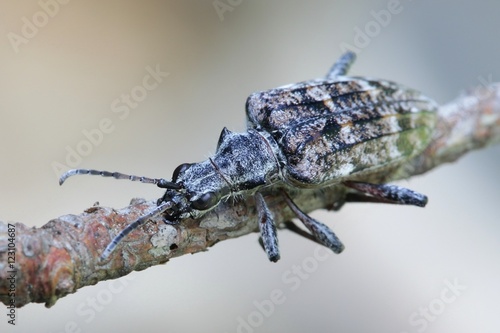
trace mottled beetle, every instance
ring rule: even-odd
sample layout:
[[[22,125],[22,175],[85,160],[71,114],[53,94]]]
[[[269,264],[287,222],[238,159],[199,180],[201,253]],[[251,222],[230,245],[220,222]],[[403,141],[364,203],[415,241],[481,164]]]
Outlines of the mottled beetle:
[[[333,66],[325,78],[307,81],[251,94],[246,103],[248,130],[244,133],[234,133],[224,128],[220,136],[214,156],[200,163],[182,164],[174,170],[171,181],[141,177],[114,172],[81,169],[71,170],[61,176],[60,184],[73,175],[90,174],[155,184],[167,190],[157,203],[157,207],[128,226],[115,237],[103,252],[101,258],[106,259],[125,236],[152,217],[163,213],[166,223],[176,224],[186,217],[198,218],[216,206],[222,200],[238,194],[253,195],[258,209],[259,225],[265,251],[271,261],[276,262],[280,257],[273,215],[267,205],[261,192],[265,187],[272,186],[282,189],[281,193],[290,208],[311,232],[316,240],[337,253],[343,251],[343,245],[329,228],[301,211],[286,193],[295,190],[333,186],[344,186],[357,195],[355,201],[389,202],[424,207],[428,201],[426,196],[400,186],[380,184],[385,178],[379,175],[398,169],[409,159],[422,151],[429,142],[435,125],[437,104],[419,92],[385,80],[344,76],[355,59],[354,53],[348,51]]]

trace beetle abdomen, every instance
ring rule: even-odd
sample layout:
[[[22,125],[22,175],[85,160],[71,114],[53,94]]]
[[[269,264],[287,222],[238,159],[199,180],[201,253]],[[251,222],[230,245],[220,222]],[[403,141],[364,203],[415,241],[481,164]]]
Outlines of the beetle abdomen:
[[[286,160],[285,174],[288,179],[299,186],[323,185],[358,173],[385,167],[400,163],[422,151],[427,145],[431,137],[435,123],[437,104],[424,96],[419,92],[388,81],[357,78],[341,77],[337,81],[315,80],[252,94],[247,101],[247,115],[250,127],[262,128],[270,133],[278,144]]]

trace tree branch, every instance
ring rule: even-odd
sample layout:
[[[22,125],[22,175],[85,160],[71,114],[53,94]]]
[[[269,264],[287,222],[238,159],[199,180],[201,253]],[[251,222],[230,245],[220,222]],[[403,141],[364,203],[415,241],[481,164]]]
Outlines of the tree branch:
[[[7,305],[15,303],[16,308],[32,302],[43,302],[49,307],[65,295],[76,292],[79,288],[108,279],[115,279],[136,270],[142,270],[151,266],[164,263],[174,257],[206,250],[219,241],[248,234],[257,230],[257,217],[253,199],[249,197],[244,200],[223,202],[215,209],[198,220],[185,220],[177,226],[165,225],[159,216],[130,234],[105,263],[99,261],[100,255],[113,236],[131,222],[155,207],[155,202],[133,199],[129,206],[119,210],[97,206],[89,208],[80,215],[65,215],[50,221],[40,228],[29,228],[21,223],[7,224],[0,221],[0,301]],[[377,176],[377,180],[392,181],[424,173],[441,164],[455,160],[470,150],[481,148],[500,141],[500,85],[476,88],[439,109],[439,120],[432,142],[426,150],[403,167]],[[346,191],[343,186],[333,186],[325,189],[308,189],[291,193],[292,198],[306,213],[320,208],[339,209],[344,202]],[[280,224],[294,217],[275,188],[265,193],[266,201],[275,215],[276,223]]]

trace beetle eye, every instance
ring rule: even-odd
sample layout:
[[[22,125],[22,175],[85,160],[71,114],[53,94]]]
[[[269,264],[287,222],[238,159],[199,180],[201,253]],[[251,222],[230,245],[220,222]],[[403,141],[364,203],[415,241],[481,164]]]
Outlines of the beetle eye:
[[[212,207],[216,205],[218,201],[218,199],[215,193],[213,192],[207,192],[191,203],[192,207],[193,208],[197,210],[205,210]]]
[[[174,170],[172,178],[172,182],[176,182],[179,175],[179,174],[184,172],[193,164],[191,163],[185,163],[180,165]]]

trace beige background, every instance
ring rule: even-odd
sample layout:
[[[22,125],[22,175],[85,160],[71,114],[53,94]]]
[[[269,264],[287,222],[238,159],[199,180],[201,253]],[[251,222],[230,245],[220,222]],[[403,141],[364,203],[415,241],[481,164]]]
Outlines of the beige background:
[[[44,23],[41,5],[36,1],[2,1],[0,7],[0,189],[0,218],[5,221],[19,221],[38,228],[55,216],[80,212],[98,200],[104,206],[125,207],[132,197],[158,198],[162,192],[152,186],[88,177],[74,178],[60,188],[51,164],[65,161],[67,146],[74,148],[85,139],[81,131],[96,128],[101,120],[109,117],[114,128],[77,166],[126,172],[155,177],[169,177],[177,164],[202,160],[212,153],[223,125],[234,131],[245,131],[244,103],[248,93],[323,75],[340,53],[340,43],[354,44],[357,29],[373,28],[369,42],[360,50],[353,74],[388,78],[419,89],[443,103],[482,80],[500,81],[499,1],[400,1],[401,12],[391,16],[390,22],[377,23],[372,13],[388,9],[388,1],[232,1],[235,6],[220,19],[211,1],[72,1],[52,10],[55,14]],[[237,332],[239,317],[254,324],[240,332],[498,332],[500,328],[499,223],[498,219],[500,146],[469,154],[456,164],[444,166],[428,174],[400,183],[427,194],[431,201],[426,209],[377,205],[350,205],[338,213],[316,212],[314,216],[330,225],[347,246],[344,253],[319,262],[314,256],[316,245],[284,231],[279,234],[283,260],[271,265],[257,244],[257,233],[219,244],[206,253],[183,257],[111,283],[103,282],[63,298],[50,310],[37,303],[19,309],[16,328],[6,324],[5,310],[0,310],[0,332]],[[150,65],[170,73],[123,121],[112,110],[112,102],[141,84]],[[32,22],[34,16],[44,24],[15,51],[8,33],[22,35],[23,17]],[[281,293],[280,303],[265,315],[259,315],[255,302],[266,305],[272,293]],[[421,308],[431,306],[438,316],[416,323],[409,320]],[[451,295],[445,280],[468,287],[447,304],[440,298]],[[293,266],[309,270],[308,276],[293,270]]]

